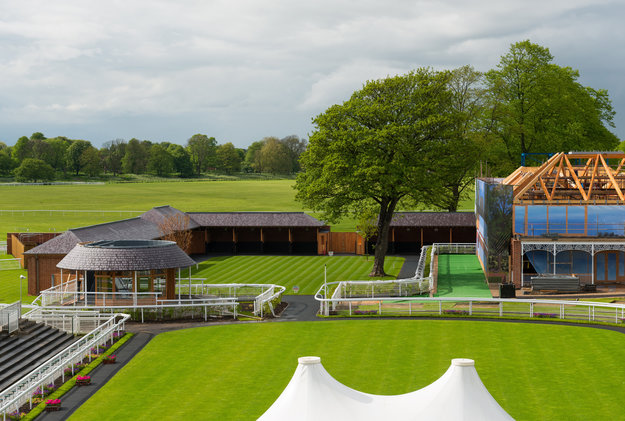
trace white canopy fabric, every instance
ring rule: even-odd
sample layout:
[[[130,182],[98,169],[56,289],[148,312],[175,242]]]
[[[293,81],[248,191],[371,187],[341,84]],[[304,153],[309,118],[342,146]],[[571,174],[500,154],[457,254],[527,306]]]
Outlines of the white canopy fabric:
[[[437,381],[422,389],[407,394],[390,396],[368,394],[350,388],[335,380],[324,368],[319,357],[301,357],[297,368],[290,382],[275,402],[258,420],[263,421],[300,420],[304,421],[323,420],[359,421],[376,420],[412,421],[425,420],[496,421],[513,420],[490,394],[479,378],[472,359],[454,359],[449,369]]]

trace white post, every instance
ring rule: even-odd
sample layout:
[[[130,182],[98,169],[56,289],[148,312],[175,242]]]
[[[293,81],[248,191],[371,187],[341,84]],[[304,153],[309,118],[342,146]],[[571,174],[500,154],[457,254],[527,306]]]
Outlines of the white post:
[[[138,284],[137,279],[137,272],[135,269],[134,274],[134,289],[133,300],[133,304],[136,308],[137,304]]]
[[[553,273],[555,276],[556,272],[556,244],[553,244]]]
[[[191,278],[192,280],[191,275],[191,267],[188,268],[189,285],[189,299],[191,299],[191,281],[192,283]]]
[[[24,275],[20,275],[19,277],[20,293],[20,304],[22,301],[22,283],[23,279],[27,279],[26,278]]]
[[[595,259],[594,257],[595,255],[594,244],[591,244],[591,284],[595,285],[594,261]]]
[[[179,305],[180,303],[180,293],[181,293],[180,289],[181,285],[180,286],[181,276],[181,270],[182,269],[178,268],[178,295]]]

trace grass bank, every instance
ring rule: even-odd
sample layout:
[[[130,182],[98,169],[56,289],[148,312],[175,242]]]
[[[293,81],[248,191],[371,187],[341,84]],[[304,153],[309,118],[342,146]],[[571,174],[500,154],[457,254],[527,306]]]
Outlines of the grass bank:
[[[297,286],[300,294],[315,294],[324,281],[324,266],[327,271],[327,282],[347,280],[368,280],[373,264],[373,257],[367,258],[362,256],[224,256],[212,258],[200,264],[198,269],[193,268],[192,277],[207,278],[207,283],[271,283],[286,286],[285,294],[294,294],[293,287]],[[395,279],[401,269],[404,259],[396,256],[387,256],[385,263],[385,272],[391,276],[386,279]]]
[[[158,335],[125,367],[69,419],[75,420],[196,419],[199,413],[205,420],[229,420],[256,419],[273,403],[291,378],[299,356],[314,355],[321,356],[323,364],[336,379],[355,389],[374,394],[396,394],[409,392],[428,385],[444,373],[453,357],[475,358],[477,370],[489,391],[511,416],[519,420],[564,420],[619,419],[625,410],[625,403],[620,392],[622,384],[621,370],[625,335],[612,331],[583,327],[512,323],[456,321],[357,320],[351,321],[253,324],[209,327],[176,331]]]

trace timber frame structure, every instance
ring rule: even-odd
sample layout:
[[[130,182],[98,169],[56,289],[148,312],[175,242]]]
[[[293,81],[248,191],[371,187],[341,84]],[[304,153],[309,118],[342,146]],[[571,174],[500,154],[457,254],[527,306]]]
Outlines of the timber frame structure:
[[[518,204],[533,204],[540,200],[551,203],[567,203],[576,202],[582,204],[625,204],[625,152],[570,152],[568,153],[557,153],[540,167],[521,167],[504,179],[502,184],[514,186],[513,201]]]

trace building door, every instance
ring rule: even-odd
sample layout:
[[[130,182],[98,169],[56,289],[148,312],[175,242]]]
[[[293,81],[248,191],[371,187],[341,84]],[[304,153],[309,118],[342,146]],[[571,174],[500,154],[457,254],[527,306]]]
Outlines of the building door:
[[[595,257],[595,278],[597,282],[615,282],[622,279],[625,271],[625,266],[622,252],[612,251],[598,253]]]

